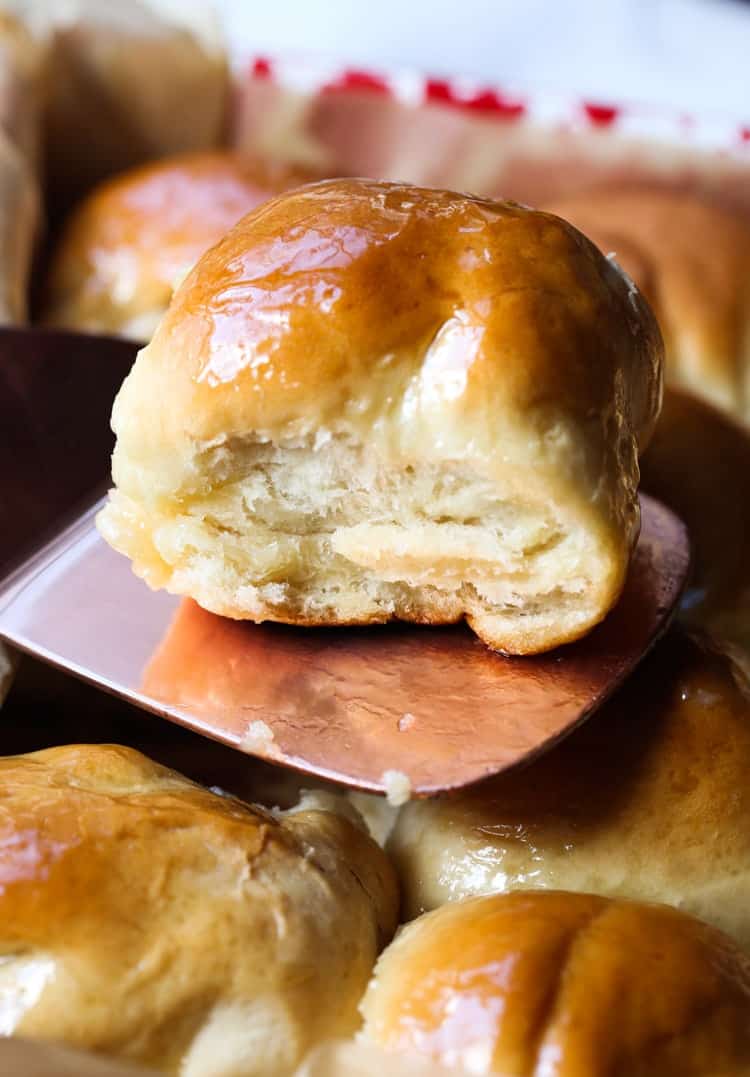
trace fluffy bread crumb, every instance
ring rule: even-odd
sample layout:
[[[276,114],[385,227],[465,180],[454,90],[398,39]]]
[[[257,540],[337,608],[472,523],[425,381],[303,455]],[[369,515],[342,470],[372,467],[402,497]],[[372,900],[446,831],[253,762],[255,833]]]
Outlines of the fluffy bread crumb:
[[[345,440],[332,440],[315,450],[309,438],[301,445],[274,446],[248,438],[196,450],[190,473],[202,476],[198,488],[173,500],[161,498],[153,513],[117,489],[96,521],[107,542],[133,559],[135,571],[151,586],[189,595],[207,610],[233,618],[310,625],[380,623],[395,619],[431,624],[452,624],[464,617],[488,646],[515,653],[532,653],[579,637],[601,619],[619,595],[627,566],[626,552],[601,521],[579,518],[566,506],[540,502],[461,466],[392,467]]]

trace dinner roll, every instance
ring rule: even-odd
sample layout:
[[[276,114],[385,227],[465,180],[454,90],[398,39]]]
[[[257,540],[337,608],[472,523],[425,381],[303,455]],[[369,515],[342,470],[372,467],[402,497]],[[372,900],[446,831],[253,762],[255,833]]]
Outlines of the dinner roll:
[[[115,403],[113,475],[116,487],[98,521],[103,535],[151,586],[191,596],[207,609],[233,618],[315,625],[408,621],[447,624],[463,617],[490,646],[513,653],[538,652],[580,636],[602,619],[619,597],[638,530],[638,451],[648,440],[660,403],[661,342],[655,322],[636,289],[574,229],[549,214],[453,193],[363,180],[340,180],[311,185],[277,198],[244,219],[201,259],[178,290],[150,345],[141,352]]]
[[[395,883],[383,853],[364,831],[331,811],[297,811],[280,819],[228,797],[216,796],[130,749],[117,746],[73,745],[0,760],[0,879],[0,994],[3,1032],[66,1043],[187,1077],[268,1077],[290,1073],[308,1049],[328,1037],[351,1035],[358,1025],[357,1007],[378,950],[395,928]]]
[[[722,934],[699,921],[670,908],[563,892],[528,892],[477,898],[439,909],[408,925],[381,957],[363,1003],[365,1038],[394,1051],[413,1049],[446,1064],[461,1063],[473,1074],[500,1073],[507,1077],[706,1077],[717,1074],[746,1075],[750,1070],[750,959]]]
[[[750,421],[750,220],[736,211],[709,202],[696,195],[662,188],[639,187],[590,190],[556,201],[548,207],[582,229],[606,254],[612,253],[640,287],[653,306],[666,342],[666,381],[695,392],[746,421]]]
[[[664,405],[655,433],[641,464],[643,488],[673,509],[686,522],[690,536],[693,567],[691,583],[685,594],[679,616],[683,623],[710,636],[723,650],[728,651],[750,680],[750,433],[742,425],[694,395],[670,388],[664,395]]]
[[[607,896],[659,901],[679,907],[719,927],[750,950],[750,790],[746,777],[750,764],[750,703],[736,684],[730,664],[676,632],[660,644],[619,694],[575,733],[533,763],[450,797],[411,802],[402,808],[388,844],[403,882],[405,914],[409,917],[447,902],[482,893],[545,888],[598,893]]]
[[[203,253],[250,210],[279,192],[309,181],[314,175],[297,168],[244,158],[230,151],[204,151],[173,157],[125,172],[97,187],[72,214],[62,234],[48,274],[43,320],[48,324],[68,328],[121,335],[148,340],[169,303],[173,288]]]

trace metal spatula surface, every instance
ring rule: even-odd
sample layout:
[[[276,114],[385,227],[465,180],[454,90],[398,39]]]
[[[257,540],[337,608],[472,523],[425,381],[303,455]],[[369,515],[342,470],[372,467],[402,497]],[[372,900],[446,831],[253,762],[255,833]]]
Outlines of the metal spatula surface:
[[[457,788],[531,759],[571,731],[613,692],[668,625],[688,576],[689,550],[685,527],[667,508],[644,496],[642,533],[622,600],[604,623],[582,641],[542,656],[512,659],[491,652],[464,627],[385,626],[369,629],[306,629],[233,622],[209,614],[191,602],[149,590],[95,532],[94,515],[109,480],[109,414],[113,397],[135,356],[136,345],[116,340],[31,330],[1,330],[0,347],[0,638],[161,716],[262,758],[360,788],[381,792],[398,785],[419,796]]]

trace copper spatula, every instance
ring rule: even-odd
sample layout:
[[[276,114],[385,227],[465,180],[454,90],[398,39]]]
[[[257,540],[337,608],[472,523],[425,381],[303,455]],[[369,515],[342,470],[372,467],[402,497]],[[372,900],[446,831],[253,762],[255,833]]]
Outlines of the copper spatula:
[[[258,756],[360,788],[381,791],[399,785],[420,796],[459,787],[523,762],[554,744],[601,705],[666,628],[685,584],[689,565],[688,540],[682,523],[661,504],[643,496],[643,529],[623,598],[608,619],[584,640],[541,657],[510,659],[491,652],[463,626],[443,628],[391,626],[368,629],[301,629],[227,621],[163,593],[153,593],[131,573],[128,562],[105,546],[94,528],[94,514],[107,483],[111,442],[108,424],[113,395],[135,356],[135,346],[120,341],[38,331],[2,330],[0,344],[0,638],[155,713]]]

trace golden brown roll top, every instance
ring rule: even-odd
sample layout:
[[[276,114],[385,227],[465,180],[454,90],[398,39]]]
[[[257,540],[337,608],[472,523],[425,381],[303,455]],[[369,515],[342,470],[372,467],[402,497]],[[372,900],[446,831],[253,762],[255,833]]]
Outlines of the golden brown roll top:
[[[395,927],[395,889],[391,870],[380,849],[357,827],[329,811],[301,811],[279,819],[226,797],[216,796],[125,747],[78,745],[0,759],[0,927],[2,1031],[80,1046],[185,1076],[289,1074],[308,1048],[327,1037],[351,1035],[358,1025],[357,1006],[377,952]]]
[[[463,1064],[472,1074],[501,1074],[505,1077],[610,1077],[697,1077],[746,1075],[750,1068],[750,959],[718,931],[673,909],[561,892],[531,892],[479,898],[444,907],[408,925],[380,958],[363,1004],[365,1039],[395,1051],[415,1050],[446,1064]]]
[[[483,639],[501,649],[533,652],[579,636],[605,615],[620,593],[638,528],[638,451],[649,438],[660,404],[661,341],[651,314],[633,286],[576,231],[551,215],[453,193],[359,180],[324,182],[281,196],[247,217],[202,258],[177,292],[151,344],[141,353],[116,402],[112,421],[118,437],[112,468],[117,489],[100,522],[104,535],[151,585],[190,595],[215,612],[235,617],[310,623],[361,623],[397,618],[441,623],[465,616]]]
[[[735,682],[731,665],[676,633],[659,645],[616,698],[559,746],[528,766],[447,798],[412,802],[401,809],[389,846],[402,880],[406,916],[475,894],[544,888],[561,889],[668,903],[707,920],[750,949],[750,790],[745,778],[750,761],[750,703]]]
[[[302,169],[245,158],[230,151],[192,152],[135,168],[100,185],[85,199],[67,223],[53,257],[47,281],[44,321],[51,325],[148,339],[168,305],[175,286],[202,254],[249,211],[281,191],[316,178]]]
[[[652,305],[664,335],[667,357],[666,380],[695,392],[747,422],[750,415],[750,220],[736,211],[712,203],[693,194],[657,188],[637,187],[621,189],[604,188],[585,192],[556,201],[547,208],[575,224],[607,254],[612,253],[640,287]]]
[[[535,419],[541,424],[547,409],[578,417],[599,408],[627,424],[635,441],[646,442],[656,420],[659,394],[659,337],[643,301],[579,234],[556,218],[516,206],[445,192],[363,180],[338,180],[314,184],[276,199],[241,222],[200,263],[178,291],[158,338],[139,364],[146,372],[174,379],[183,415],[191,421],[182,439],[239,436],[251,430],[270,437],[301,436],[322,427],[356,432],[380,419],[385,429],[372,432],[403,443],[427,433],[440,413],[454,420],[441,448],[467,451],[460,419],[477,418],[476,451],[491,458],[500,454],[501,417],[511,426]],[[528,471],[526,452],[513,442],[501,448]],[[401,399],[407,386],[415,390],[406,407]],[[444,347],[434,349],[426,355],[438,332]],[[615,398],[614,381],[622,381],[622,399]],[[402,391],[391,403],[386,388]],[[422,375],[412,387],[409,374]]]

